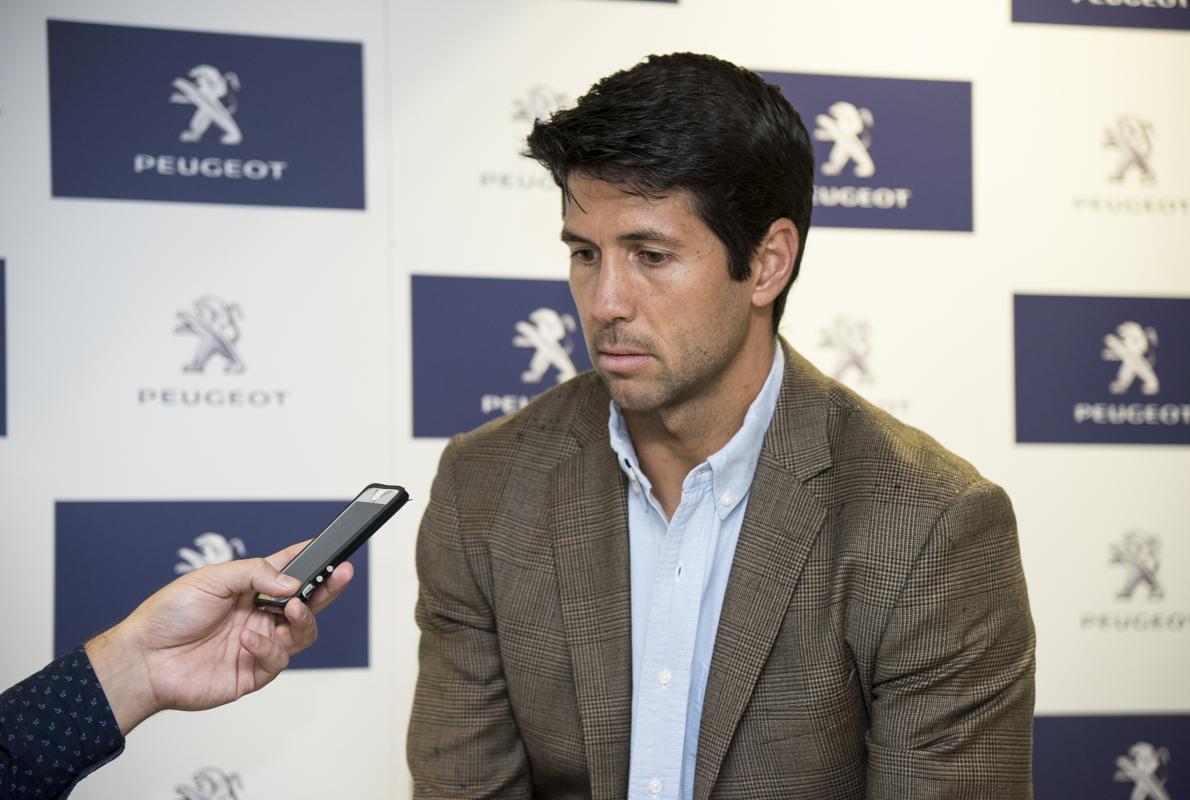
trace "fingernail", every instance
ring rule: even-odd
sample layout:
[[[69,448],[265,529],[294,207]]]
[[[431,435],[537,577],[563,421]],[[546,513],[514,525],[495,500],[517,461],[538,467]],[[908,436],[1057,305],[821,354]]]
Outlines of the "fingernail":
[[[282,574],[278,577],[277,582],[285,589],[289,591],[296,591],[301,586],[301,582],[297,579],[291,576]]]

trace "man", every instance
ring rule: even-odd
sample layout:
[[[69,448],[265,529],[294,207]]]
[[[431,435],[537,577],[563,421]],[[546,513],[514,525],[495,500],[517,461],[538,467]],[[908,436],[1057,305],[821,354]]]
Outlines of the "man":
[[[178,578],[145,601],[124,621],[48,665],[45,669],[0,694],[0,798],[65,798],[82,778],[123,752],[124,738],[145,719],[163,709],[202,710],[229,703],[270,683],[288,664],[289,658],[313,644],[318,634],[314,616],[333,601],[352,578],[351,564],[344,563],[311,599],[309,606],[292,597],[281,616],[254,608],[254,592],[292,596],[301,583],[278,572],[302,549],[303,541],[265,559],[248,559],[207,566]]]
[[[563,192],[563,239],[570,251],[570,281],[595,371],[575,377],[511,416],[454,439],[444,453],[418,540],[420,669],[408,745],[416,797],[775,798],[1021,798],[1030,796],[1034,639],[1011,508],[1003,492],[954,455],[820,374],[776,335],[787,292],[798,270],[810,219],[813,157],[805,127],[789,103],[752,73],[706,55],[659,56],[598,82],[576,105],[534,126],[528,153],[549,168]]]

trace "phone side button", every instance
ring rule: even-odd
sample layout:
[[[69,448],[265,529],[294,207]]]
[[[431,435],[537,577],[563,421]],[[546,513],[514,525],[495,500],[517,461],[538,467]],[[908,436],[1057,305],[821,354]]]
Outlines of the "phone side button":
[[[309,598],[315,589],[315,584],[308,584],[301,590],[301,598],[304,600]]]

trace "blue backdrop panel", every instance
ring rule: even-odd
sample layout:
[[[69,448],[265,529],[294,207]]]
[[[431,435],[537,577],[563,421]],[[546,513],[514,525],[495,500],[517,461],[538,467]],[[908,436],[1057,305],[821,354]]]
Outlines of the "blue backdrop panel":
[[[1166,298],[1016,295],[1014,299],[1017,442],[1190,444],[1190,372],[1185,367],[1190,361],[1190,299]]]
[[[1012,0],[1012,18],[1014,22],[1021,22],[1182,30],[1190,30],[1190,0]]]
[[[123,618],[153,592],[176,577],[177,566],[242,557],[266,556],[318,533],[342,510],[347,501],[125,501],[117,502],[57,502],[55,512],[54,652],[65,652]],[[368,561],[366,544],[349,559],[357,572],[350,586],[319,618],[319,639],[314,646],[291,661],[293,668],[368,667]]]
[[[439,277],[414,275],[412,283],[414,437],[446,437],[467,430],[525,405],[531,398],[576,373],[591,367],[573,300],[566,281]]]
[[[360,44],[129,27],[48,20],[48,35],[53,195],[62,196],[363,209],[365,203],[362,74],[362,50]]]
[[[1187,781],[1180,768],[1174,776],[1168,765],[1183,765],[1190,754],[1190,716],[1171,715],[1167,716],[1038,716],[1034,722],[1034,788],[1036,800],[1069,800],[1086,798],[1159,800],[1184,797]]]
[[[813,224],[822,226],[965,231],[973,230],[972,177],[972,90],[969,82],[900,79],[771,72],[761,72],[765,80],[779,86],[801,116],[813,142],[816,164]]]

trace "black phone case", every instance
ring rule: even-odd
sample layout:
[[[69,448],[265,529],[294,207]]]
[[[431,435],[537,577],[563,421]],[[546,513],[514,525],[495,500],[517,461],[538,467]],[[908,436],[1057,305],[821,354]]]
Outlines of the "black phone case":
[[[342,545],[334,550],[330,558],[320,565],[311,575],[294,575],[287,571],[290,565],[294,564],[305,550],[313,545],[317,537],[295,555],[281,572],[301,580],[303,584],[296,594],[282,598],[257,593],[255,603],[257,607],[277,613],[282,613],[285,605],[294,596],[298,597],[306,603],[317,589],[316,576],[328,573],[328,567],[333,571],[378,530],[410,499],[405,489],[401,486],[372,483],[356,494],[356,499],[371,489],[395,490],[396,494],[384,506],[380,513]],[[351,506],[350,502],[344,509]],[[318,535],[325,533],[326,529]]]

